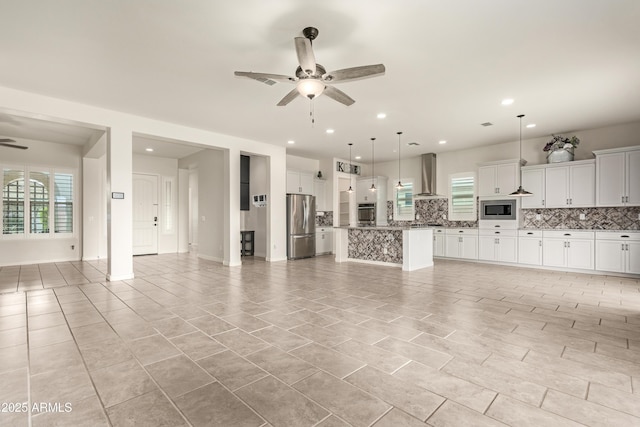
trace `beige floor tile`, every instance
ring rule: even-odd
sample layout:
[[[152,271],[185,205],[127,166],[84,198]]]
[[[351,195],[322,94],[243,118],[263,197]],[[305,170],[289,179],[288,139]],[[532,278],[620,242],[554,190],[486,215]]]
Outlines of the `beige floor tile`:
[[[412,362],[394,373],[395,377],[415,384],[421,387],[482,413],[486,410],[495,397],[497,393],[465,380],[456,377],[427,366]]]
[[[0,404],[3,405],[7,405],[11,403],[20,403],[28,401],[28,373],[26,368],[6,372],[2,374],[2,380],[0,383]],[[8,407],[2,406],[0,413],[0,415],[11,412]]]
[[[632,361],[623,360],[605,355],[591,352],[584,352],[570,348],[567,348],[563,354],[563,358],[579,362],[597,367],[604,370],[609,370],[632,376],[636,376],[640,377],[640,359]]]
[[[41,374],[31,376],[30,381],[31,402],[69,402],[77,407],[79,402],[96,395],[95,391],[88,373],[83,369],[79,367],[72,367],[49,371]]]
[[[196,360],[227,350],[227,348],[213,339],[199,331],[171,338],[170,341],[183,352],[193,360]]]
[[[462,405],[456,403],[448,399],[435,413],[427,422],[431,426],[438,427],[492,427],[504,426],[506,425],[494,419],[472,410]]]
[[[626,413],[640,418],[640,395],[636,394],[632,394],[609,388],[597,383],[590,383],[589,392],[587,400]]]
[[[147,365],[153,363],[179,355],[180,351],[165,338],[159,335],[154,335],[149,337],[139,339],[128,342],[129,348],[143,365]]]
[[[334,415],[331,415],[317,425],[317,427],[349,427],[351,426],[344,421]]]
[[[0,332],[0,349],[8,347],[11,347],[27,343],[27,327],[22,327],[1,331]]]
[[[80,345],[107,340],[105,339],[117,338],[116,334],[107,322],[103,321],[104,322],[92,324],[71,329],[75,340]]]
[[[486,413],[486,415],[511,426],[528,426],[535,427],[539,426],[568,427],[579,427],[583,425],[563,417],[536,407],[524,403],[506,396],[499,394]]]
[[[310,340],[275,326],[271,326],[251,333],[255,336],[285,351],[289,351],[307,344],[311,342]]]
[[[150,324],[163,335],[167,338],[170,338],[189,333],[196,331],[196,328],[191,325],[184,320],[178,317],[174,317],[165,319],[154,322]]]
[[[629,415],[589,401],[581,399],[550,389],[545,398],[541,408],[547,411],[552,412],[578,422],[591,426],[627,426],[640,425],[640,418]]]
[[[179,356],[157,362],[146,366],[148,372],[170,397],[174,398],[207,384],[216,381],[199,366],[184,355]]]
[[[52,313],[44,314],[41,315],[29,316],[28,323],[29,331],[33,331],[39,329],[50,328],[56,326],[62,325],[66,325],[65,316],[60,312],[56,312]]]
[[[257,380],[267,375],[267,373],[250,362],[231,351],[229,350],[198,360],[197,364],[232,391]]]
[[[201,309],[194,305],[188,305],[175,306],[170,309],[173,313],[185,320],[189,320],[207,315],[207,312]]]
[[[100,369],[91,372],[91,376],[94,382],[96,388],[105,407],[109,407],[154,390],[157,388],[149,376],[136,360],[131,359],[124,362],[113,365]]]
[[[74,340],[69,329],[65,323],[64,325],[54,326],[49,328],[33,330],[29,332],[29,347],[34,348]]]
[[[400,426],[407,427],[425,427],[426,424],[419,420],[396,408],[394,408],[386,414],[378,421],[372,427],[396,427]]]
[[[338,308],[325,306],[325,308],[318,313],[337,319],[355,324],[359,324],[367,320],[372,319],[368,316],[367,316],[339,309]]]
[[[354,426],[368,426],[378,419],[390,409],[390,405],[333,376],[323,372],[319,372],[295,384],[294,387],[299,391]]]
[[[263,425],[264,421],[254,412],[241,401],[218,383],[211,383],[188,393],[175,399],[176,404],[185,415],[192,425],[197,427],[201,426],[206,427],[213,426],[225,427],[229,426],[248,427],[257,427]]]
[[[335,332],[335,334],[346,336],[366,344],[373,344],[387,337],[389,335],[370,329],[366,328],[343,321],[325,327],[325,329]]]
[[[247,313],[242,312],[222,317],[221,317],[224,321],[228,322],[241,329],[247,332],[251,332],[270,326],[270,324],[259,319]]]
[[[213,335],[230,330],[236,327],[232,325],[215,316],[209,315],[189,320],[189,323],[199,329],[203,332],[208,335]]]
[[[339,378],[345,377],[365,365],[365,363],[315,343],[312,343],[289,352],[293,355],[309,363],[314,366],[324,370],[334,375]]]
[[[316,367],[275,347],[270,347],[251,354],[246,358],[272,375],[276,377],[286,384],[290,385],[318,371]]]
[[[374,346],[368,345],[355,340],[350,340],[332,348],[334,350],[366,363],[384,372],[391,374],[399,368],[408,363],[410,359]]]
[[[116,364],[134,358],[133,354],[120,338],[115,337],[102,341],[85,344],[80,346],[80,351],[89,371],[102,368]]]
[[[373,395],[411,415],[424,422],[446,399],[441,396],[437,395],[412,383],[387,374],[370,367],[366,366],[345,378],[346,381],[359,388]]]
[[[275,426],[280,425],[284,426],[301,425],[313,425],[326,417],[329,413],[324,409],[298,392],[273,377],[269,376],[239,389],[234,392],[245,402],[264,417],[268,422]]]
[[[480,346],[453,341],[428,334],[422,334],[410,341],[413,343],[425,347],[466,360],[479,364],[488,358],[491,353]]]
[[[28,365],[28,360],[27,345],[25,344],[15,346],[0,348],[0,374],[7,371],[11,371],[22,368],[26,368]]]
[[[404,326],[375,319],[371,319],[361,323],[360,326],[383,333],[395,338],[408,341],[420,335],[422,332],[412,328],[408,328]]]
[[[424,320],[418,320],[403,316],[389,323],[413,329],[442,338],[446,337],[455,331],[455,328],[437,322],[431,321],[428,318]]]
[[[170,427],[187,426],[187,423],[180,414],[160,391],[156,390],[116,405],[107,409],[107,413],[111,422],[114,427],[127,426],[149,425],[156,427]]]
[[[306,324],[290,329],[290,332],[299,335],[323,346],[330,347],[337,345],[350,339],[349,337],[337,333],[331,330],[314,325],[309,324]]]
[[[235,352],[242,356],[245,356],[256,351],[263,349],[269,346],[269,344],[252,335],[238,329],[228,331],[213,336],[214,339]]]
[[[60,343],[48,346],[29,349],[30,374],[33,375],[49,371],[78,366],[82,366],[82,359],[77,347],[72,341]]]
[[[278,311],[272,311],[258,315],[257,314],[257,318],[281,328],[285,329],[289,329],[294,328],[301,325],[305,323],[304,321],[287,314],[282,313]],[[298,311],[300,308],[296,307],[292,312]]]
[[[393,338],[387,338],[375,344],[375,346],[400,355],[416,361],[428,366],[438,369],[445,365],[452,357],[448,354],[432,349]]]

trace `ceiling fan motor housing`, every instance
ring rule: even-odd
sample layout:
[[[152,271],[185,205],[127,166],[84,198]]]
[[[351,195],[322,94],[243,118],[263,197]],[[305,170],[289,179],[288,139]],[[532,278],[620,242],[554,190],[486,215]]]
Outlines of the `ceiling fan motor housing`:
[[[303,29],[303,33],[304,37],[312,41],[318,36],[319,32],[317,28],[311,27],[307,27]]]

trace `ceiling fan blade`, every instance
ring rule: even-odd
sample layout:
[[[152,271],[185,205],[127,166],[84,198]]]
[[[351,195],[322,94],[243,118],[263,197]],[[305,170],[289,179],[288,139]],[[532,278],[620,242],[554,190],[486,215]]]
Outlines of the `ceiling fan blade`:
[[[310,40],[304,37],[297,37],[294,39],[295,43],[295,47],[299,63],[302,70],[308,75],[314,75],[316,71],[316,63]]]
[[[4,141],[11,141],[16,142],[12,140],[8,140],[4,139],[6,140],[0,140],[4,142],[0,142],[0,146],[25,150],[29,148],[28,147],[19,145],[15,145]]]
[[[12,139],[4,138],[0,138],[0,143],[15,143],[16,141]]]
[[[334,87],[327,85],[323,93],[330,98],[347,106],[351,105],[356,102],[344,92]]]
[[[284,75],[273,74],[235,71],[234,74],[237,76],[250,78],[261,82],[271,86],[275,84],[278,81],[283,81],[294,82],[298,80],[296,77],[292,77]]]
[[[327,73],[322,77],[325,81],[333,83],[359,79],[374,77],[385,74],[385,66],[382,64],[371,65],[354,67],[333,71]]]
[[[299,95],[297,88],[296,88],[291,91],[279,102],[278,102],[277,106],[285,106],[289,103]]]

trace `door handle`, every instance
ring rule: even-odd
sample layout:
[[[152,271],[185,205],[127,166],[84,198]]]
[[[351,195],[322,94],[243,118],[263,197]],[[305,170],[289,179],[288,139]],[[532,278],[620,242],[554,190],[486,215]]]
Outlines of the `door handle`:
[[[158,217],[156,215],[154,218],[154,222],[157,222],[158,221]]]

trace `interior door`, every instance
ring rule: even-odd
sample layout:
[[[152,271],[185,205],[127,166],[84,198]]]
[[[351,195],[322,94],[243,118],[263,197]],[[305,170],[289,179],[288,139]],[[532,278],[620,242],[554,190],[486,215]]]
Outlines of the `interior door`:
[[[153,175],[133,174],[133,255],[158,254],[158,177]]]

